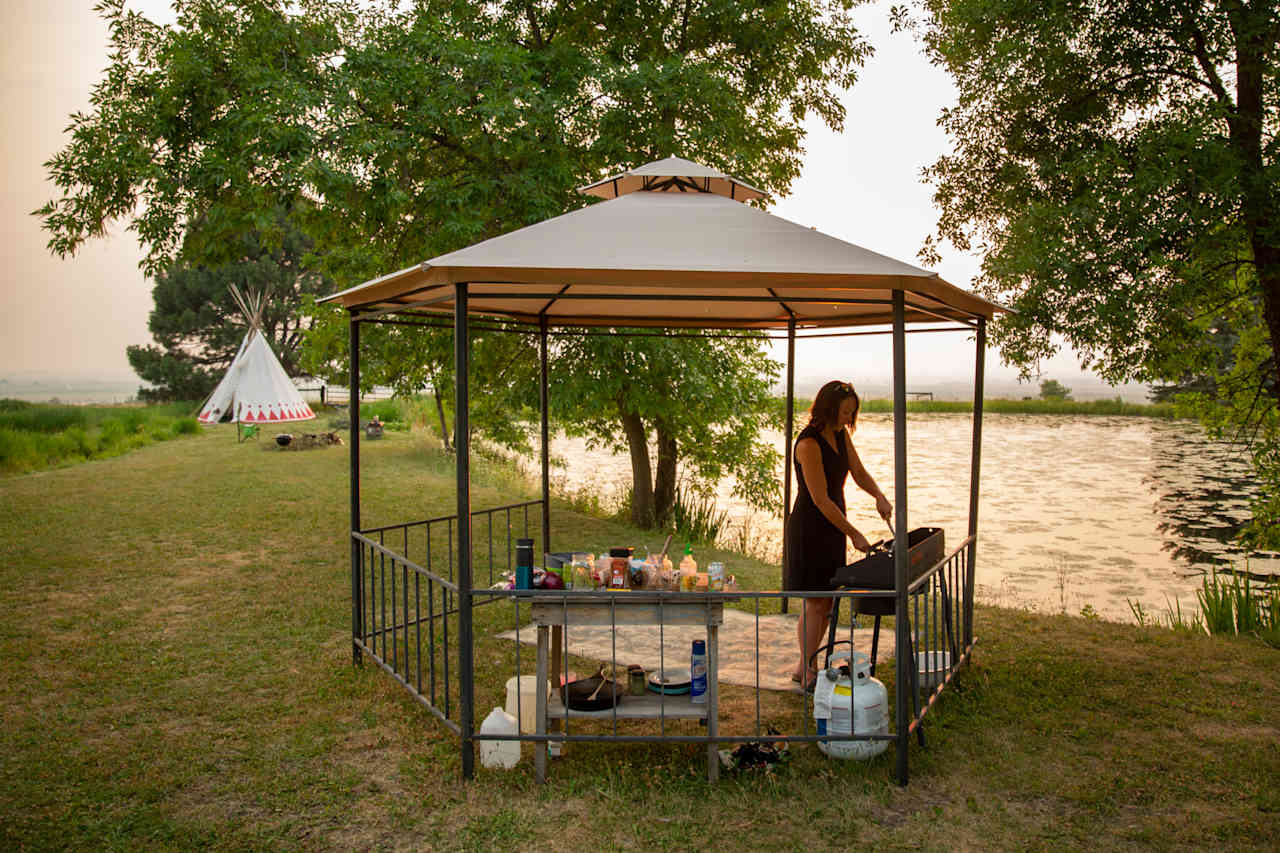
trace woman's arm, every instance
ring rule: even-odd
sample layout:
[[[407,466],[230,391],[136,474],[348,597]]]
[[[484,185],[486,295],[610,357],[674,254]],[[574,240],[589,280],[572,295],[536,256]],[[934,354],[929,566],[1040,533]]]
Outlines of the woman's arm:
[[[825,474],[822,462],[821,451],[814,438],[806,438],[797,443],[795,454],[800,465],[805,484],[815,505],[827,520],[849,538],[857,549],[864,552],[869,550],[870,546],[866,539],[849,521],[845,515],[827,494]]]
[[[856,483],[861,489],[874,498],[877,506],[877,512],[888,522],[892,515],[892,506],[864,466],[853,445],[851,437],[847,431],[841,430],[846,446],[850,473]]]

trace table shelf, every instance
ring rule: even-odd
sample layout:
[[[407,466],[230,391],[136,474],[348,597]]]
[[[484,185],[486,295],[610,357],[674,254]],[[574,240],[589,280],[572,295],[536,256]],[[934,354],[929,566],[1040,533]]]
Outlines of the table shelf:
[[[625,695],[616,707],[618,720],[650,720],[662,717],[669,719],[694,719],[705,720],[708,716],[708,705],[704,703],[693,703],[688,694],[673,694],[663,695],[648,691],[644,696]],[[581,711],[570,708],[569,713],[571,720],[610,720],[614,718],[614,708],[609,708],[597,711]],[[563,719],[567,714],[559,696],[554,695],[548,700],[546,712],[548,719]]]

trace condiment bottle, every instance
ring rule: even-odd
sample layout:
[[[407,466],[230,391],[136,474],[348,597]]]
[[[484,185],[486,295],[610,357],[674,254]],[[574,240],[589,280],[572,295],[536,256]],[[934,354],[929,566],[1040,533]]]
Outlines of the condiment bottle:
[[[681,561],[679,566],[680,576],[680,587],[682,591],[694,591],[696,587],[697,564],[692,555],[692,546],[687,544],[684,556]]]

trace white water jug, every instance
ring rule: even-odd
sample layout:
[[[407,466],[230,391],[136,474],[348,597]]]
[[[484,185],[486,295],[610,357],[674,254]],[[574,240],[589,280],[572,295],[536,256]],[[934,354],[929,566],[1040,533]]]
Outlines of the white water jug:
[[[479,747],[481,762],[484,767],[508,769],[514,768],[521,758],[521,746],[519,741],[499,741],[482,740]],[[496,706],[483,722],[479,730],[481,734],[495,734],[514,735],[518,734],[517,719]]]

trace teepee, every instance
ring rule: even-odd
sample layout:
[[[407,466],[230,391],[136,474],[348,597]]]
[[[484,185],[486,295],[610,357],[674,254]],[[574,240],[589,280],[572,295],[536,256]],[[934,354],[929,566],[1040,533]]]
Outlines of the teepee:
[[[271,349],[261,328],[261,319],[265,301],[261,293],[250,292],[247,300],[233,284],[230,291],[248,323],[249,328],[228,370],[212,394],[200,409],[198,420],[203,423],[214,423],[226,419],[239,423],[252,424],[275,423],[313,419],[315,415],[285,372]]]

